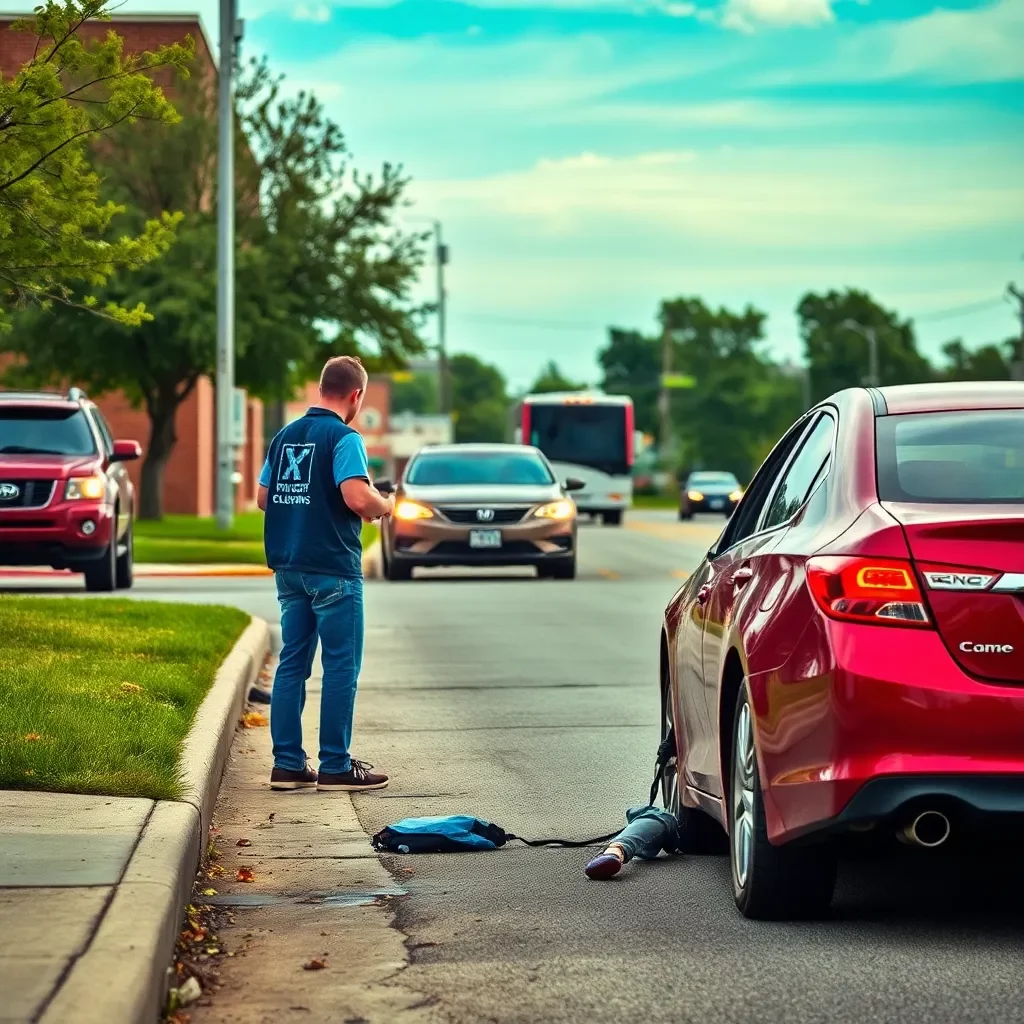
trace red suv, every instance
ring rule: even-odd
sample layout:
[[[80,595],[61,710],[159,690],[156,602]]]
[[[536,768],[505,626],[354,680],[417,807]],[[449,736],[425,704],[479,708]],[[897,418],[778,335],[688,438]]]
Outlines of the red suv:
[[[132,586],[134,490],[124,463],[141,457],[141,448],[136,441],[114,440],[100,410],[78,389],[72,388],[66,396],[50,393],[0,392],[0,565],[45,565],[84,573],[88,591],[108,591]]]

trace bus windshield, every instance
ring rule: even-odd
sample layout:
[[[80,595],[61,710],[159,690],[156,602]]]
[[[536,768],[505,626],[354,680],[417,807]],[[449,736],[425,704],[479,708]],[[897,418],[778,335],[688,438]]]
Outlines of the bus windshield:
[[[551,461],[577,464],[612,475],[629,475],[626,430],[627,419],[625,406],[620,405],[530,404],[530,438],[523,440],[540,449]]]

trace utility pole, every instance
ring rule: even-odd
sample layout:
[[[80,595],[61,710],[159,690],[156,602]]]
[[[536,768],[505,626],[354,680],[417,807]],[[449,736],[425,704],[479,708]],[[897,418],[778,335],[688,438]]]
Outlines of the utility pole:
[[[440,221],[434,221],[434,227],[436,250],[437,300],[437,341],[439,380],[439,396],[441,413],[451,412],[451,395],[450,378],[446,347],[446,294],[444,278],[444,269],[448,261],[449,251],[442,239],[442,229]]]
[[[661,342],[662,365],[661,370],[661,385],[659,395],[660,431],[660,445],[663,468],[667,466],[671,452],[672,438],[671,404],[669,380],[672,370],[672,335],[668,322],[664,319]]]
[[[1008,295],[1017,301],[1017,312],[1021,323],[1020,336],[1015,347],[1015,352],[1011,362],[1011,378],[1018,381],[1024,381],[1024,293],[1014,283],[1010,283],[1007,289]]]
[[[216,511],[217,527],[228,530],[233,524],[235,455],[233,440],[234,388],[234,257],[235,237],[233,78],[237,44],[241,37],[241,25],[237,18],[237,0],[220,0],[218,127],[217,323],[216,427],[217,443]]]

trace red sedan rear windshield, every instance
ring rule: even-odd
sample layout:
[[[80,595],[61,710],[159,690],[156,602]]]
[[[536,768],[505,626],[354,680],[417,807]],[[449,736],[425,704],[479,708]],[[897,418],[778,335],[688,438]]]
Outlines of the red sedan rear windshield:
[[[924,503],[1024,503],[1024,410],[974,410],[886,416],[876,420],[877,463],[879,496],[882,500]]]

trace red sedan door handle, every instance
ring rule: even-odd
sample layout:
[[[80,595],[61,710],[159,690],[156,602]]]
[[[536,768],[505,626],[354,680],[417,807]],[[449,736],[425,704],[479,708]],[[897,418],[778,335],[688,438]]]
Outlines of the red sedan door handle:
[[[749,566],[740,567],[732,576],[731,581],[735,587],[742,587],[752,579],[754,574],[753,569]]]

